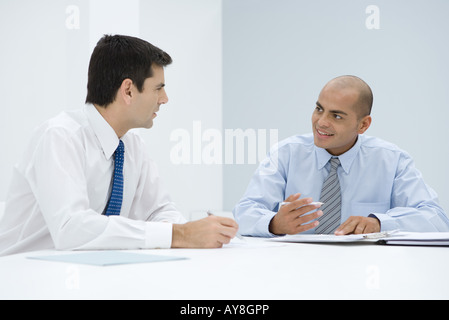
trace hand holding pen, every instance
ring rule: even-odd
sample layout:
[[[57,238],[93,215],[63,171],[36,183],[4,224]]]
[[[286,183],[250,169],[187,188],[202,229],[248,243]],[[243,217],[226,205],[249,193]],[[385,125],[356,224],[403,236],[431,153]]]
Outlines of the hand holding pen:
[[[243,236],[241,236],[238,232],[235,234],[235,238],[236,237],[241,240],[244,240]],[[207,214],[209,216],[214,216],[214,214],[210,211],[208,209]]]
[[[312,198],[299,199],[302,194],[298,193],[288,197],[284,202],[282,202],[278,212],[272,219],[269,225],[270,232],[277,235],[290,234],[296,234],[315,228],[319,223],[317,219],[324,213],[320,210],[317,210],[323,203],[319,202],[313,202]],[[315,213],[310,211],[316,210]]]

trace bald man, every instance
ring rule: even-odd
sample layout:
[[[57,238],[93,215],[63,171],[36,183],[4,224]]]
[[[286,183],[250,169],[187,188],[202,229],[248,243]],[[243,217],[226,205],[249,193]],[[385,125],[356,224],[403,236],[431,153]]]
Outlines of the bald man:
[[[313,233],[339,235],[369,233],[399,229],[403,231],[449,231],[449,220],[438,203],[437,195],[423,180],[421,173],[416,169],[410,156],[396,146],[380,139],[363,135],[373,122],[370,115],[373,102],[373,94],[367,83],[355,76],[341,76],[329,81],[320,92],[312,117],[312,134],[293,136],[282,141],[271,150],[267,158],[262,162],[252,178],[244,195],[233,211],[241,234],[267,237],[286,234]]]

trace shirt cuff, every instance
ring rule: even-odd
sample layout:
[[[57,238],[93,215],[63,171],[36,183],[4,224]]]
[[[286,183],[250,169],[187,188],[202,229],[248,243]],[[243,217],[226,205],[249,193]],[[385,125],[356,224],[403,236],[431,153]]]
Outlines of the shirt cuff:
[[[257,230],[255,235],[261,237],[273,237],[280,236],[275,234],[274,234],[269,231],[269,226],[273,217],[278,213],[276,212],[269,211],[262,216],[256,224],[256,230]]]
[[[380,222],[381,228],[380,232],[395,230],[399,228],[399,227],[396,221],[391,217],[387,214],[377,213],[373,213],[368,216],[377,218]]]
[[[173,226],[172,223],[164,222],[147,222],[145,229],[145,247],[148,249],[163,249],[171,247]]]

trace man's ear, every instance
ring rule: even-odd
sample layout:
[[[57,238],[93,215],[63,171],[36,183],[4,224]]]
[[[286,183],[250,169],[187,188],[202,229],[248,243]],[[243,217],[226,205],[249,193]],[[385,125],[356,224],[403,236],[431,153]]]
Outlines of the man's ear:
[[[359,123],[359,128],[358,132],[359,134],[363,134],[370,126],[372,121],[372,119],[370,115],[366,115],[368,116],[363,117],[361,121]]]
[[[118,91],[118,94],[124,102],[128,105],[129,105],[131,104],[131,100],[133,96],[133,82],[131,79],[127,78],[128,79],[124,79]]]

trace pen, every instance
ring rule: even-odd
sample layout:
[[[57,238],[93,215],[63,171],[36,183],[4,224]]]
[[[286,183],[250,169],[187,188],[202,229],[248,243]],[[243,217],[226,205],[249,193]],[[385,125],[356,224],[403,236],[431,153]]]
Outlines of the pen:
[[[320,206],[324,204],[323,202],[312,202],[306,205],[320,205]],[[291,203],[289,202],[281,202],[280,205],[280,207],[284,205]],[[305,205],[302,206],[298,208],[300,208],[304,206],[307,206]]]
[[[399,229],[395,229],[395,230],[381,232],[375,233],[367,234],[362,237],[365,239],[379,239],[383,238],[388,237],[400,231]]]
[[[237,232],[236,235],[237,238],[241,240],[244,240],[243,236],[241,235]],[[213,216],[214,214],[208,210],[207,213],[208,216]]]

